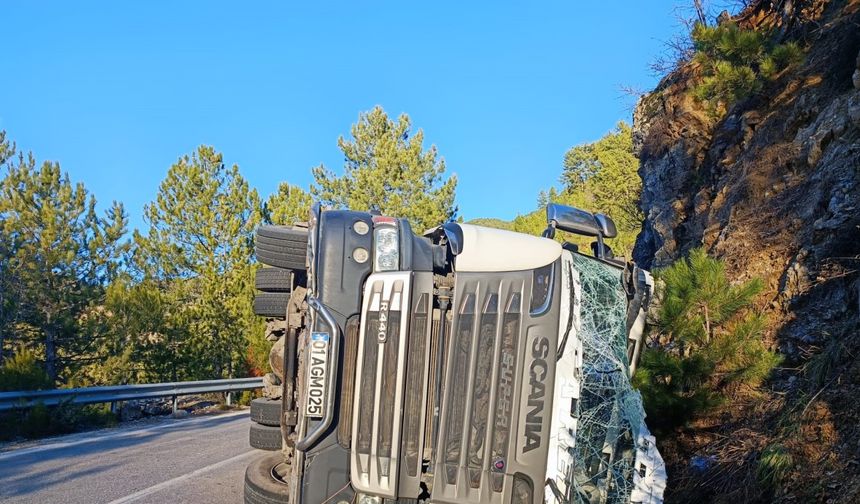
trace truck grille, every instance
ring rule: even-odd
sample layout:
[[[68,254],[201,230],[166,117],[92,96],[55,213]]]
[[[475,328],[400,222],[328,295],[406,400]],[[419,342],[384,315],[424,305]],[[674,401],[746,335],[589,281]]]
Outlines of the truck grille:
[[[490,490],[502,492],[511,440],[511,420],[514,413],[515,373],[519,348],[523,281],[472,281],[457,290],[455,310],[446,368],[446,382],[441,423],[443,427],[437,460],[443,470],[436,474],[433,496],[454,502],[487,495]]]
[[[532,271],[460,273],[455,279],[449,331],[434,331],[433,278],[430,272],[376,273],[366,283],[356,374],[351,477],[355,491],[381,496],[387,499],[414,499],[421,493],[424,462],[429,464],[426,473],[432,473],[431,501],[441,503],[471,503],[510,502],[516,477],[527,483],[542,482],[545,475],[554,370],[554,359],[558,330],[557,294],[546,310],[536,314],[529,310],[534,281]],[[431,376],[431,369],[435,351],[443,358],[441,376]],[[439,407],[438,427],[427,428],[436,403]],[[437,380],[442,383],[441,398],[435,397]],[[432,432],[439,432],[435,444],[431,448]]]
[[[544,481],[554,380],[554,358],[558,335],[558,288],[543,268],[535,274],[531,271],[464,273],[456,274],[450,341],[446,347],[445,384],[441,405],[438,451],[434,455],[433,502],[454,504],[473,503],[510,502],[517,488],[515,480],[520,479],[519,488]],[[524,502],[538,502],[543,493],[530,492]],[[529,309],[534,304],[533,291],[538,298],[539,311]]]
[[[423,405],[426,401],[428,352],[430,332],[432,273],[393,272],[372,274],[366,284],[356,372],[355,399],[357,406],[352,420],[353,432],[353,448],[351,454],[351,480],[356,490],[392,498],[396,497],[399,487],[417,495],[419,490],[425,416]]]

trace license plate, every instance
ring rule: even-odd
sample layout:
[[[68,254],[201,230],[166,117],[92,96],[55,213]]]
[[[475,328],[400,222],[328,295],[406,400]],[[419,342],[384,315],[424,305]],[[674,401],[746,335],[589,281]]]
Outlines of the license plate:
[[[310,346],[308,353],[308,380],[306,409],[305,414],[309,417],[316,418],[323,417],[325,413],[325,401],[328,384],[328,353],[330,337],[329,333],[323,332],[312,332],[310,340]]]

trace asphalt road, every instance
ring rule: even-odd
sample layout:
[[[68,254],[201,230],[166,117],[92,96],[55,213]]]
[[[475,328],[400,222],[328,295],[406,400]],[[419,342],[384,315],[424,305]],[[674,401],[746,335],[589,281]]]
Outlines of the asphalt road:
[[[0,452],[0,503],[60,503],[64,504],[179,503],[241,504],[244,469],[259,451],[251,449],[248,444],[249,412],[244,412],[177,420],[169,419],[141,426],[130,426],[51,439],[42,443]]]

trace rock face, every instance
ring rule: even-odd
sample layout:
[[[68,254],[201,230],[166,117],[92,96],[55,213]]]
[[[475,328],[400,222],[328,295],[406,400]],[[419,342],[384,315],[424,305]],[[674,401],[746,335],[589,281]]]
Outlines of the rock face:
[[[770,84],[761,94],[735,105],[724,118],[712,119],[688,93],[695,82],[695,68],[686,67],[665,78],[657,90],[643,97],[634,112],[634,147],[639,160],[643,189],[641,204],[646,219],[634,250],[634,260],[650,268],[665,266],[694,248],[703,246],[712,254],[725,258],[738,281],[756,276],[765,280],[772,303],[770,307],[786,319],[824,283],[832,282],[823,316],[840,317],[856,294],[848,281],[852,271],[860,267],[860,167],[860,91],[851,80],[860,69],[860,4],[835,2],[820,22],[828,29],[818,29],[803,67]]]
[[[696,80],[696,68],[692,63],[667,76],[655,91],[641,98],[634,113],[634,147],[640,160],[639,173],[644,183],[641,204],[646,219],[634,250],[634,260],[651,268],[664,266],[698,246],[725,260],[731,276],[738,282],[759,276],[766,286],[759,307],[769,315],[772,343],[787,358],[784,367],[803,367],[807,359],[837,341],[850,353],[857,343],[860,299],[860,154],[860,1],[805,2],[819,6],[815,16],[798,22],[793,35],[809,47],[804,64],[768,83],[760,94],[734,105],[723,118],[711,118],[689,93]],[[835,380],[820,396],[833,414],[857,417],[860,409],[847,397],[859,389],[860,367],[840,359],[827,379]],[[860,431],[833,422],[845,446],[832,445],[839,463],[855,468],[853,473],[832,469],[830,479],[860,477]],[[781,372],[774,378],[774,389],[788,390],[798,378],[798,372]],[[849,501],[860,494],[843,493],[842,483],[834,482],[832,502]]]

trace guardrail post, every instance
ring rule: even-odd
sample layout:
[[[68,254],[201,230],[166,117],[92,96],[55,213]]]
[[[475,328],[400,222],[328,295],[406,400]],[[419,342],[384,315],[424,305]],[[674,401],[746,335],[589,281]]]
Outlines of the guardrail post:
[[[174,395],[173,397],[172,395],[172,413],[175,415],[177,413],[178,407],[178,396]]]
[[[110,411],[112,414],[116,414],[116,403],[115,401],[111,401],[110,404]]]
[[[226,395],[226,405],[229,406],[227,407],[232,406],[232,394],[231,392],[227,392]]]

